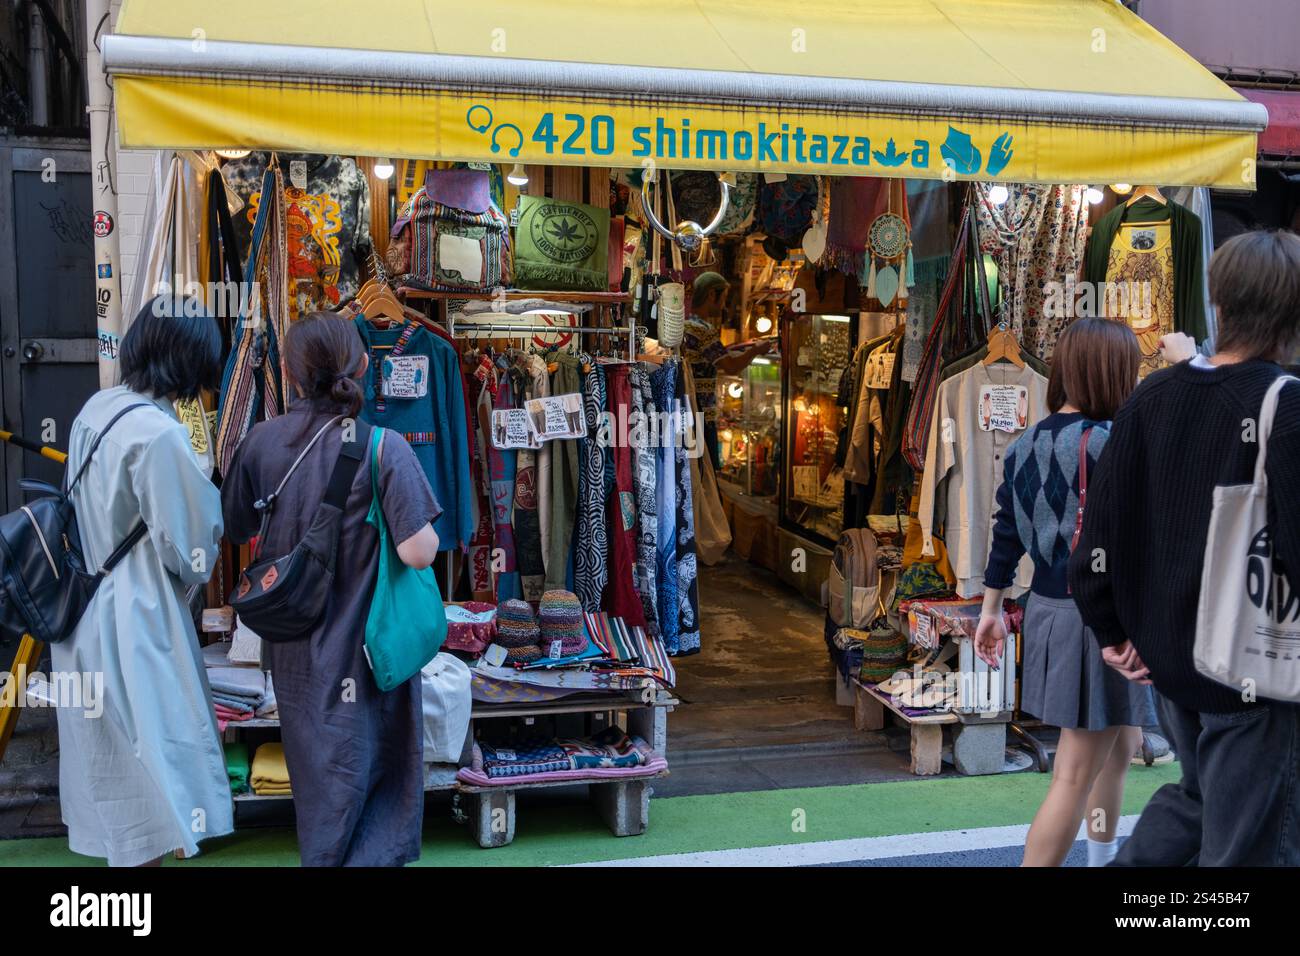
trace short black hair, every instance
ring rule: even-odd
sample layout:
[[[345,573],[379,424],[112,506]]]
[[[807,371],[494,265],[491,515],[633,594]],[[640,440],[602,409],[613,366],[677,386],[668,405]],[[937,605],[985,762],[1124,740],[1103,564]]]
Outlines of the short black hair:
[[[159,397],[196,398],[202,390],[217,390],[221,384],[222,364],[222,336],[217,322],[197,299],[157,295],[140,310],[122,340],[119,355],[122,382],[136,391]]]
[[[1218,311],[1219,332],[1215,348],[1220,352],[1235,352],[1247,359],[1289,360],[1300,341],[1300,238],[1293,233],[1280,231],[1254,231],[1238,235],[1225,242],[1212,256],[1209,272],[1209,294]]]

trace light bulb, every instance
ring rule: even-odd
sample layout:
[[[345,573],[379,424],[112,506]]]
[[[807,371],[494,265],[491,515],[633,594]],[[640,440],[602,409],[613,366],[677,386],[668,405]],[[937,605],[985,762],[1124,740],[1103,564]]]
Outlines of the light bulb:
[[[1116,183],[1111,186],[1111,188],[1117,195],[1126,195],[1131,192],[1133,188],[1132,184],[1124,183]]]
[[[1089,187],[1085,190],[1084,197],[1085,204],[1092,205],[1100,204],[1104,199],[1104,194],[1100,188],[1096,187]]]
[[[771,317],[766,316],[760,316],[755,323],[755,328],[758,333],[765,334],[771,330],[773,325]]]
[[[373,168],[374,175],[383,180],[388,180],[395,174],[395,167],[391,160],[385,159],[377,159]]]
[[[731,383],[728,387],[728,394],[733,398],[738,398],[742,397],[744,393],[743,384],[737,383]]]
[[[1005,204],[1009,198],[1009,191],[1005,185],[999,184],[993,184],[988,191],[988,199],[991,204],[999,206]]]
[[[215,151],[219,157],[231,160],[241,159],[248,156],[251,151],[246,149],[220,149]]]
[[[515,163],[506,177],[508,182],[516,186],[524,186],[529,182],[529,178],[522,164]]]

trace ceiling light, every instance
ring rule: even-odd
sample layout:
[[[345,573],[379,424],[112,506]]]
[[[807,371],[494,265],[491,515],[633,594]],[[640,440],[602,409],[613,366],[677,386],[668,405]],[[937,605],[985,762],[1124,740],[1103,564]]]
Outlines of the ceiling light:
[[[1084,201],[1089,205],[1097,205],[1104,201],[1104,193],[1099,187],[1091,186],[1085,190],[1084,197]]]
[[[755,322],[755,328],[758,333],[763,334],[769,332],[772,328],[772,319],[768,316],[760,316]]]
[[[515,163],[506,177],[508,182],[516,186],[524,186],[529,182],[529,178],[522,164]]]
[[[1009,198],[1009,190],[1004,184],[994,184],[988,190],[987,197],[990,203],[997,206],[1005,204]]]
[[[1133,188],[1132,184],[1124,183],[1116,183],[1111,186],[1111,188],[1117,195],[1126,195],[1131,192]]]
[[[385,159],[377,159],[373,168],[374,175],[380,179],[387,180],[391,178],[395,172],[395,167],[391,160]]]
[[[249,156],[251,151],[247,149],[220,149],[215,151],[220,157],[230,160],[240,159]]]

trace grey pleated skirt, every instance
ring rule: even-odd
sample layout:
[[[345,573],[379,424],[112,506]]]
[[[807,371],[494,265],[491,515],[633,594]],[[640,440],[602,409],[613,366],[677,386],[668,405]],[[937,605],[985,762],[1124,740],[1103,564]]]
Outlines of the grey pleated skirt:
[[[1119,725],[1142,726],[1156,723],[1151,686],[1132,683],[1104,663],[1099,646],[1090,629],[1086,628],[1072,598],[1052,599],[1031,592],[1026,609],[1023,630],[1021,710],[1059,728],[1098,730]]]

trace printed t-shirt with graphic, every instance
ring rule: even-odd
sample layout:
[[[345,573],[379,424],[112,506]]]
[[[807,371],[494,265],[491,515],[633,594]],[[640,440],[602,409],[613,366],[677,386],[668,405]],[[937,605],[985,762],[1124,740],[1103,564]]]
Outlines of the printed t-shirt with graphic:
[[[285,177],[285,201],[291,321],[313,311],[335,309],[358,293],[361,263],[370,252],[370,191],[366,176],[353,159],[319,154],[278,154]],[[242,249],[247,250],[253,225],[261,200],[262,177],[271,156],[265,152],[253,152],[249,156],[227,163],[221,171],[228,184],[244,202],[244,207],[233,219]],[[293,185],[294,172],[305,171],[305,188]]]
[[[1140,224],[1122,224],[1110,248],[1106,276],[1105,316],[1126,322],[1137,336],[1141,354],[1139,379],[1166,365],[1159,352],[1159,341],[1162,336],[1175,331],[1174,257],[1170,221]]]

